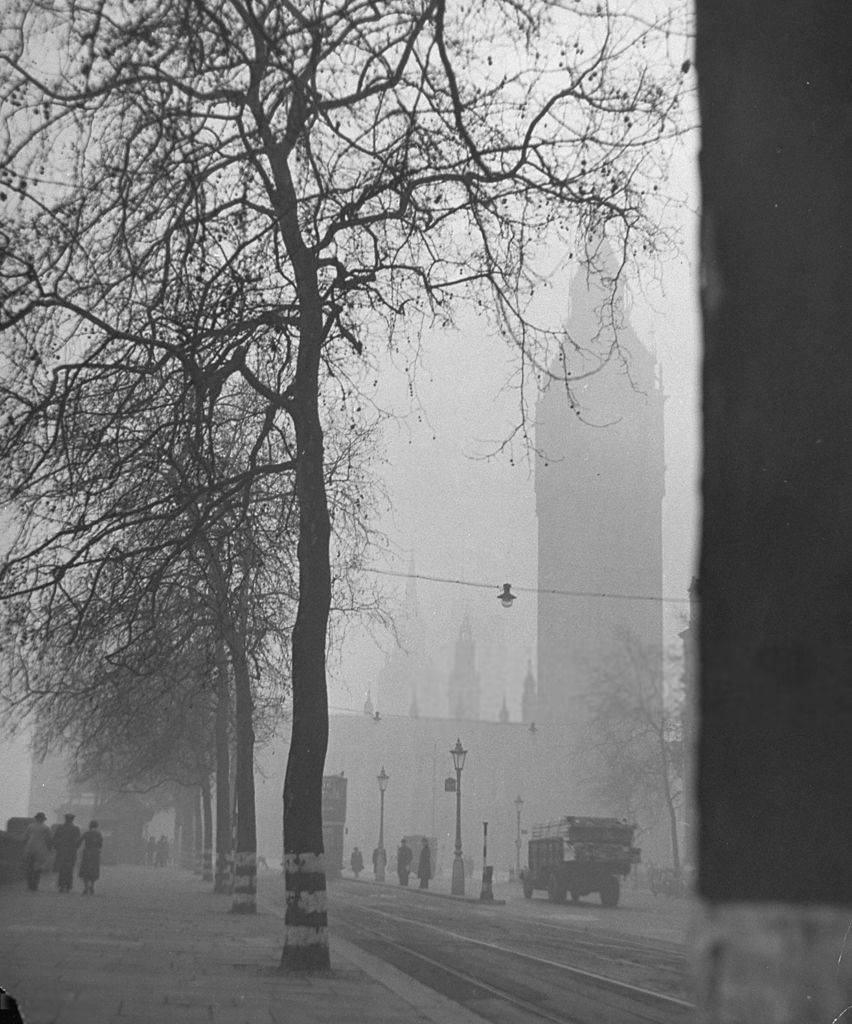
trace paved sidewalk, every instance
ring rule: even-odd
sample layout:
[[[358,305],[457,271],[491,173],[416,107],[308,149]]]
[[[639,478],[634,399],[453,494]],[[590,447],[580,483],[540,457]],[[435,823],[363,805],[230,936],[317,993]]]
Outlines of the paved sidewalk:
[[[44,875],[39,892],[27,892],[21,884],[0,887],[0,986],[17,999],[27,1024],[195,1024],[203,1021],[224,1024],[281,1024],[295,1020],[302,1024],[426,1024],[470,1024],[481,1019],[332,935],[332,971],[305,977],[276,973],[284,932],[282,917],[269,911],[261,880],[261,898],[266,904],[255,917],[229,914],[230,898],[212,893],[210,884],[183,870],[106,866],[94,897],[83,897],[79,888],[67,895],[55,889],[55,875]]]

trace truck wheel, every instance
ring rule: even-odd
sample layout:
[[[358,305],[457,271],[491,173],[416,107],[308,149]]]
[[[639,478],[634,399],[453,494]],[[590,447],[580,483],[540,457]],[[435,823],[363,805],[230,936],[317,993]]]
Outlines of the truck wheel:
[[[615,908],[618,904],[620,893],[620,885],[618,879],[614,876],[610,876],[602,883],[600,891],[601,902],[602,906],[609,908]]]
[[[522,879],[523,894],[526,899],[530,899],[533,894],[534,888],[532,883],[532,879],[528,877],[527,873],[524,873]]]
[[[561,882],[555,874],[551,874],[548,881],[548,894],[550,901],[558,903],[564,903],[566,898],[566,886],[564,882]]]

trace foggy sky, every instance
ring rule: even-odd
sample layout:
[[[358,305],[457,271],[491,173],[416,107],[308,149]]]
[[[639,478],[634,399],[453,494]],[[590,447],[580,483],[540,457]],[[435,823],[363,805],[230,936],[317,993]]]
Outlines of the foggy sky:
[[[412,408],[406,381],[400,371],[382,381],[383,395],[404,420],[387,428],[387,464],[381,473],[393,508],[376,521],[397,556],[392,568],[404,573],[413,554],[416,573],[500,584],[509,580],[515,588],[537,586],[537,546],[533,465],[516,446],[514,466],[508,452],[482,460],[517,422],[517,396],[500,392],[511,373],[511,356],[482,320],[428,336],[415,393],[425,415]],[[697,190],[694,152],[689,144],[674,159],[672,189],[688,198],[676,219],[681,229],[681,257],[661,267],[661,282],[647,284],[643,293],[631,282],[630,322],[644,345],[658,357],[665,396],[666,494],[663,507],[663,595],[685,599],[694,572],[699,516],[699,317],[697,259]],[[493,591],[420,581],[416,584],[421,614],[446,641],[436,659],[442,679],[449,670],[451,645],[464,611],[470,615],[483,679],[482,716],[496,718],[506,683],[494,677],[486,645],[495,635],[513,648],[515,662],[531,656],[535,672],[535,594],[520,594],[511,612],[501,609]],[[368,687],[375,699],[375,680],[393,641],[389,635],[373,640],[358,629],[347,640],[340,663],[329,666],[330,702],[333,710],[360,710]],[[683,626],[684,605],[666,605],[664,617],[665,643],[673,642]],[[549,298],[564,320],[568,317],[567,290],[556,286]],[[513,721],[520,718],[520,676],[506,698]],[[388,593],[402,600],[404,580],[383,579]],[[560,588],[571,589],[573,581],[565,579]]]

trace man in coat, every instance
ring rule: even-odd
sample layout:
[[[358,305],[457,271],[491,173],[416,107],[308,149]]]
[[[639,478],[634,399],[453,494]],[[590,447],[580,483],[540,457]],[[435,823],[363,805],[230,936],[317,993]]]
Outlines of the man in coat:
[[[52,845],[52,836],[50,827],[46,823],[46,815],[42,812],[36,812],[33,822],[28,825],[25,834],[24,856],[27,884],[29,890],[34,891],[38,889],[41,872],[47,869]]]
[[[419,859],[417,875],[420,880],[420,888],[427,889],[431,875],[431,853],[428,841],[424,836],[422,843]]]
[[[401,886],[408,886],[412,857],[412,851],[408,846],[405,838],[403,838],[397,852],[397,870],[399,881]]]
[[[58,874],[58,888],[60,892],[70,892],[73,884],[73,872],[77,855],[77,849],[80,842],[81,830],[73,823],[76,816],[72,813],[66,813],[64,823],[57,827],[53,836],[53,844],[55,851],[55,860],[54,865]]]

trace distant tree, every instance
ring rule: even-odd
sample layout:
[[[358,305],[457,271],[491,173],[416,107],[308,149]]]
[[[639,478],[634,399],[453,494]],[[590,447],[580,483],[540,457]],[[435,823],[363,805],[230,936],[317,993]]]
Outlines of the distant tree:
[[[535,322],[529,303],[541,282],[535,270],[537,247],[553,242],[595,270],[602,232],[615,244],[619,268],[666,242],[650,198],[665,182],[664,142],[677,133],[681,71],[665,59],[672,21],[618,14],[599,2],[448,4],[443,0],[318,0],[261,4],[251,0],[147,0],[129,7],[113,1],[89,9],[67,0],[16,0],[5,19],[0,45],[3,134],[0,165],[9,212],[0,277],[0,326],[8,332],[21,380],[49,377],[60,393],[78,374],[141,348],[163,364],[186,361],[188,348],[172,328],[169,295],[196,296],[203,330],[197,334],[191,369],[203,391],[212,396],[232,377],[242,379],[267,401],[268,424],[288,432],[298,516],[299,601],[292,637],[293,724],[283,797],[287,902],[283,967],[328,967],[320,789],[328,728],[325,658],[332,580],[329,551],[331,525],[325,473],[330,412],[337,408],[343,428],[357,421],[376,381],[371,362],[376,345],[414,345],[424,322],[451,320],[456,297],[488,311],[506,338],[519,348],[524,373],[545,374],[555,336]],[[518,429],[525,436],[524,399]]]
[[[678,812],[683,802],[684,756],[682,717],[683,690],[679,683],[668,688],[662,674],[660,652],[642,644],[634,634],[624,633],[611,659],[598,673],[595,695],[588,698],[587,715],[581,749],[590,790],[623,816],[647,828],[664,816],[669,829],[673,868],[680,871],[681,857],[678,830]]]

